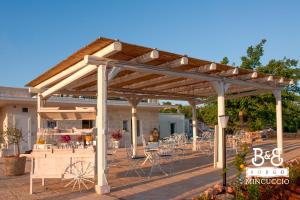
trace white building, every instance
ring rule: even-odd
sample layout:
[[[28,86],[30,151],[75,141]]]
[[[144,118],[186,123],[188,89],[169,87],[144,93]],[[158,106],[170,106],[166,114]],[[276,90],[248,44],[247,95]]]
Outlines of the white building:
[[[159,118],[159,123],[160,137],[162,138],[170,136],[171,134],[178,133],[188,133],[189,126],[186,126],[186,122],[184,114],[180,113],[160,113]]]
[[[36,103],[37,101],[35,97],[31,97],[28,89],[22,88],[0,87],[0,127],[1,131],[5,127],[16,127],[22,130],[24,142],[23,140],[21,147],[22,152],[32,149],[33,144],[36,142],[37,124],[37,112]],[[154,128],[159,128],[159,109],[163,107],[157,103],[157,101],[140,102],[137,107],[138,111],[137,115],[138,121],[138,143],[142,144],[142,133],[146,139]],[[108,100],[108,125],[110,130],[117,129],[125,130],[131,133],[131,108],[127,101],[115,100]],[[47,103],[48,106],[57,106],[67,109],[76,106],[88,106],[86,107],[96,106],[96,99],[89,99],[66,97],[51,97]],[[88,120],[70,120],[56,121],[44,119],[43,122],[43,127],[48,128],[52,128],[56,126],[59,128],[92,128],[94,125],[94,121]]]

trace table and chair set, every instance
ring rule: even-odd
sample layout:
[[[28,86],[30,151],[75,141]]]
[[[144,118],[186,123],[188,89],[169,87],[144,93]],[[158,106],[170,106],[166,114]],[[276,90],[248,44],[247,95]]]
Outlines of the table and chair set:
[[[126,172],[125,176],[128,176],[131,172],[135,174],[140,177],[145,176],[151,178],[155,170],[165,175],[173,174],[174,170],[174,166],[176,161],[180,161],[184,157],[187,146],[189,143],[186,134],[175,134],[171,136],[158,141],[159,142],[146,142],[145,137],[142,138],[143,148],[143,154],[138,156],[133,156],[133,148],[131,144],[125,143],[126,158],[128,162],[129,167],[127,172]],[[117,165],[115,161],[115,156],[111,155],[112,159],[108,159],[111,166]],[[107,146],[113,148],[108,152],[113,152],[115,155],[118,151],[116,148],[115,150],[112,144]]]

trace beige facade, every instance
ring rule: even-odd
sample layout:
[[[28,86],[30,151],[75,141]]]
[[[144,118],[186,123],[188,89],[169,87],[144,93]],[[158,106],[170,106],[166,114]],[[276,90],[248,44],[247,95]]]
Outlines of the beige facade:
[[[22,151],[30,150],[36,141],[37,123],[37,119],[36,98],[30,96],[27,89],[23,88],[18,88],[0,87],[0,128],[16,126],[15,127],[22,129],[23,134]],[[142,135],[146,138],[148,138],[151,131],[155,128],[159,128],[159,109],[162,107],[156,103],[158,102],[141,102],[137,108],[137,117],[139,122],[138,129],[138,144],[142,144]],[[127,140],[130,140],[131,124],[131,107],[127,101],[108,100],[108,122],[109,132],[115,129],[126,129],[128,135]],[[96,106],[96,101],[93,99],[83,99],[67,97],[57,97],[49,99],[47,106],[70,108],[77,106]],[[62,121],[55,121],[55,125],[59,128],[82,128],[83,122],[82,120],[64,120]],[[43,119],[43,127],[46,128],[50,125],[50,119]],[[95,126],[95,122],[91,121],[92,125]],[[124,145],[124,138],[122,142]]]

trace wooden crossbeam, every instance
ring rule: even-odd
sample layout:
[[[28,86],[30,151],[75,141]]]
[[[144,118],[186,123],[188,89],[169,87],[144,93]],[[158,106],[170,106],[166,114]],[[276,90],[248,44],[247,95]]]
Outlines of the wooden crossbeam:
[[[134,97],[132,96],[138,97],[142,99],[152,99],[169,100],[184,100],[188,101],[190,100],[194,100],[194,98],[189,98],[179,97],[175,95],[173,96],[167,95],[158,95],[160,94],[152,95],[145,95],[130,93],[110,92],[109,90],[108,95],[110,97],[118,97],[127,98]],[[201,102],[201,100],[200,100],[196,100],[194,101]]]
[[[143,55],[137,57],[130,60],[130,62],[137,63],[147,63],[158,58],[159,58],[159,52],[157,50],[153,50]],[[123,69],[118,67],[113,67],[111,71],[109,72],[108,77],[108,82],[112,82],[110,81]]]
[[[211,86],[210,82],[205,82],[196,80],[192,80],[188,79],[190,80],[186,80],[174,83],[174,84],[158,86],[158,87],[148,88],[146,88],[151,90],[168,91],[183,91],[190,90],[194,88],[201,88],[206,87],[204,88]]]
[[[56,84],[42,93],[42,97],[45,98],[49,97],[52,94],[62,89],[67,87],[67,86],[73,82],[77,81],[78,80],[82,77],[86,76],[86,75],[91,73],[94,71],[96,71],[97,67],[96,65],[88,65],[83,68],[79,70],[73,74],[61,81]]]
[[[155,50],[153,50],[147,53],[137,57],[130,60],[129,62],[138,63],[147,63],[154,60],[159,58],[159,51]]]
[[[137,57],[130,60],[129,62],[136,63],[146,63],[154,60],[159,58],[159,53],[157,50],[153,50],[149,52]],[[87,85],[91,85],[92,83],[96,82],[97,78],[97,74],[94,75],[90,77],[86,77],[86,79],[82,80],[79,82],[75,83],[75,84],[70,86],[69,88],[81,89],[81,86]],[[108,81],[111,82],[111,80],[123,69],[119,67],[113,67],[109,73],[108,76]],[[95,88],[93,86],[89,86],[87,87],[91,87]]]
[[[76,88],[81,86],[84,85],[89,84],[89,83],[97,81],[97,73],[93,74],[77,81],[72,84],[69,85],[68,88],[73,89],[73,88],[76,89]]]
[[[238,94],[233,94],[225,95],[225,99],[234,99],[242,97],[251,96],[253,96],[261,94],[266,94],[271,92],[272,91],[264,90],[255,90],[247,92],[236,93]]]
[[[120,86],[121,85],[126,84],[126,82],[128,82],[132,81],[136,79],[143,79],[141,78],[148,76],[146,75],[151,75],[151,73],[145,74],[146,73],[134,72],[130,74],[125,76],[119,77],[115,79],[110,82],[110,85],[114,87],[116,86]],[[188,63],[188,58],[186,57],[181,57],[181,58],[173,60],[174,61],[167,62],[157,66],[155,67],[160,67],[162,66],[170,68],[174,68],[189,64]]]
[[[65,70],[59,73],[44,81],[36,86],[34,87],[38,89],[49,87],[48,86],[67,77],[84,67],[86,64],[84,60],[82,60],[71,66]],[[93,54],[94,56],[103,57],[108,57],[122,50],[122,44],[119,42],[113,42],[113,43],[102,49]]]
[[[250,81],[257,82],[268,82],[266,83],[274,82],[274,78],[273,75],[267,75],[269,76],[254,79]]]
[[[244,80],[254,79],[258,78],[258,74],[255,70],[254,72],[251,72],[247,74],[237,76],[237,79]]]
[[[144,95],[142,94],[147,95],[155,95],[170,96],[174,96],[184,98],[184,99],[189,98],[195,98],[195,97],[191,95],[177,94],[165,92],[153,91],[137,90],[133,89],[117,88],[109,88],[109,91],[119,92],[130,93],[138,95],[139,94]]]
[[[146,75],[142,73],[134,72],[134,73],[124,76],[125,77],[120,77],[111,81],[110,84],[111,86],[115,87],[116,82],[122,83],[123,82],[130,81],[136,78],[142,78],[146,76]],[[153,85],[158,84],[159,79],[161,81],[159,84],[167,83],[179,80],[181,78],[168,77],[157,75],[159,76],[153,79],[155,80],[148,80],[144,82],[144,85]],[[185,57],[181,57],[183,58],[178,59],[165,63],[168,66],[172,68],[175,68],[175,66],[179,67],[180,66],[188,64],[188,59]],[[91,90],[95,89],[95,86],[90,86],[92,87],[88,87],[85,89],[91,89]],[[145,88],[142,84],[137,88],[140,89]],[[128,88],[133,88],[137,89],[136,85],[132,87],[125,87]],[[161,65],[160,65],[158,66],[163,66]]]
[[[129,88],[142,89],[159,85],[161,86],[166,85],[170,85],[168,84],[177,81],[181,80],[176,77],[174,78],[175,77],[158,76],[160,77],[152,78],[149,80],[142,81],[138,83],[127,85],[126,88]],[[206,72],[210,73],[215,71],[218,69],[216,64],[215,63],[211,63],[211,64],[200,66],[188,70],[186,71],[193,72]]]
[[[245,81],[231,78],[214,76],[206,73],[181,71],[180,72],[166,66],[162,67],[155,67],[150,65],[142,64],[135,64],[129,63],[125,61],[116,61],[107,59],[93,56],[86,56],[85,58],[88,63],[95,64],[101,64],[105,63],[109,60],[109,65],[112,65],[122,67],[129,70],[147,73],[158,74],[176,77],[184,78],[188,78],[197,80],[216,81],[221,81],[227,83],[235,84],[243,86],[251,86],[262,89],[279,89],[282,87],[277,87],[266,84],[254,82],[252,81]]]
[[[235,68],[223,71],[218,74],[218,75],[223,76],[231,76],[238,75],[239,74],[239,70],[236,66]]]

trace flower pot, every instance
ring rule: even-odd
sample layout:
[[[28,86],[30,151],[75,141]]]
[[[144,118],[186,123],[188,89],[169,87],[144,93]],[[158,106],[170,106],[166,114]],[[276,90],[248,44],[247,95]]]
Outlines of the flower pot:
[[[85,137],[85,141],[89,142],[93,141],[93,137],[90,135],[86,135]]]
[[[26,157],[22,157],[10,156],[8,157],[4,157],[4,174],[7,176],[12,176],[23,175],[25,171],[26,159]]]
[[[120,146],[120,141],[118,140],[114,140],[116,141],[113,141],[114,148],[119,148]]]

